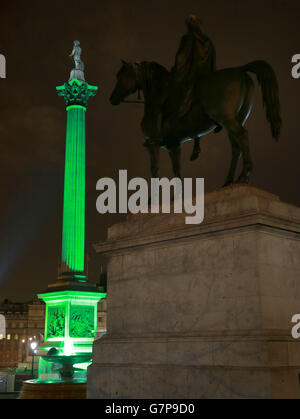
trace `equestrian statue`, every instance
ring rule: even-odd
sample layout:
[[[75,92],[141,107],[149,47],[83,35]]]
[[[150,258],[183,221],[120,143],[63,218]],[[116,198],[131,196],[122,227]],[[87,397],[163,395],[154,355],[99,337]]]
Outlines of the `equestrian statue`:
[[[191,14],[186,20],[187,31],[181,40],[173,68],[169,71],[155,62],[139,62],[129,63],[122,60],[122,66],[117,75],[117,82],[110,99],[111,105],[120,105],[130,95],[138,91],[143,93],[144,112],[141,127],[145,139],[144,146],[149,150],[152,178],[158,177],[160,148],[167,149],[171,159],[174,176],[181,178],[180,152],[182,143],[193,139],[194,145],[191,160],[197,159],[200,152],[200,141],[203,136],[211,132],[218,132],[223,129],[227,132],[231,144],[232,158],[228,174],[224,186],[237,182],[248,183],[252,172],[252,161],[249,146],[248,133],[244,126],[252,108],[254,97],[254,82],[248,73],[254,73],[261,88],[263,102],[273,138],[278,141],[281,128],[280,105],[277,79],[272,67],[265,61],[253,61],[243,66],[216,70],[216,53],[213,43],[203,32],[199,18]],[[236,177],[237,164],[242,156],[242,172]]]

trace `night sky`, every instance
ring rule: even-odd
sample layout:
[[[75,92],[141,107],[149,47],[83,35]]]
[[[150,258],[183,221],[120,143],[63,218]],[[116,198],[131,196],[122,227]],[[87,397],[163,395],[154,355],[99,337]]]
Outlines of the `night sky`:
[[[127,169],[129,178],[139,176],[150,178],[148,155],[144,147],[140,124],[144,106],[127,104],[112,108],[109,100],[122,59],[129,61],[157,61],[168,69],[172,67],[180,39],[185,31],[185,17],[192,13],[197,14],[203,22],[203,31],[213,40],[217,53],[217,67],[222,68],[243,65],[251,61],[261,59],[268,61],[275,70],[279,83],[283,125],[280,142],[276,143],[272,138],[262,105],[261,92],[257,90],[254,108],[247,123],[254,166],[252,185],[277,194],[284,201],[300,205],[299,183],[300,168],[299,107],[300,79],[296,80],[291,77],[291,57],[300,51],[299,23],[300,13],[299,0],[196,0],[139,0],[57,1],[12,1],[0,2],[0,52],[7,57],[7,79],[0,79],[0,152],[1,196],[0,219],[0,300],[7,298],[17,301],[26,301],[55,281],[60,253],[66,112],[63,99],[56,96],[55,87],[68,80],[72,64],[68,56],[72,52],[73,40],[80,39],[86,79],[91,84],[101,86],[98,95],[90,100],[87,115],[87,191],[86,195],[87,215],[87,251],[89,255],[89,275],[91,282],[98,282],[101,259],[93,251],[93,244],[104,239],[108,227],[125,218],[118,215],[101,215],[96,212],[95,202],[98,195],[95,186],[99,178],[108,176],[117,180],[119,169]],[[205,191],[215,190],[224,183],[230,161],[230,147],[225,132],[204,137],[200,159],[189,162],[193,142],[183,145],[182,162],[183,177],[205,177]],[[160,175],[172,177],[170,162],[166,150],[161,150]]]

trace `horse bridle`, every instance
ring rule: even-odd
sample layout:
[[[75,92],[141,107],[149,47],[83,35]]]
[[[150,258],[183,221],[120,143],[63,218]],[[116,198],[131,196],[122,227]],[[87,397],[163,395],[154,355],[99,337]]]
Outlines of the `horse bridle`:
[[[143,104],[146,103],[142,100],[141,99],[140,90],[142,89],[138,88],[138,93],[137,100],[124,100],[121,102],[126,103],[132,103]],[[137,80],[139,80],[139,70],[140,62],[135,62],[133,65]]]

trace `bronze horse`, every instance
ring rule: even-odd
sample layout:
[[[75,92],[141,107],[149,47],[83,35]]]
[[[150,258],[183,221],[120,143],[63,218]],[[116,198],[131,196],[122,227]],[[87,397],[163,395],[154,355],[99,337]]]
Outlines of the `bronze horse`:
[[[171,158],[174,175],[180,178],[180,152],[181,144],[188,140],[194,139],[197,147],[197,141],[206,134],[224,128],[227,132],[230,141],[232,152],[232,158],[225,186],[235,182],[235,174],[240,156],[243,158],[243,166],[237,182],[248,183],[252,172],[252,161],[250,153],[248,135],[244,125],[251,111],[254,97],[254,83],[248,72],[255,74],[262,91],[263,102],[273,138],[279,139],[281,124],[278,86],[275,74],[271,66],[266,61],[254,61],[241,67],[218,70],[201,76],[195,88],[195,98],[189,111],[182,117],[176,117],[176,108],[180,107],[176,100],[176,95],[170,95],[171,84],[170,79],[170,72],[160,65],[154,62],[127,63],[123,61],[123,65],[117,74],[117,82],[110,99],[111,105],[119,105],[129,94],[142,90],[144,98],[144,115],[141,125],[142,130],[146,140],[144,144],[148,149],[150,156],[152,177],[158,177],[158,168],[159,150],[162,146],[168,150]]]

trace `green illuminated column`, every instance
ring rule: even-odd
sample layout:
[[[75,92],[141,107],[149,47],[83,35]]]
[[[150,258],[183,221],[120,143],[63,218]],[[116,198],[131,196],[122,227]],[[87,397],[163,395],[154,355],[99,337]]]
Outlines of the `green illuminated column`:
[[[92,352],[94,337],[97,330],[98,312],[97,302],[106,297],[106,291],[95,283],[88,283],[85,272],[85,123],[85,117],[89,98],[96,95],[98,87],[89,85],[85,80],[84,73],[84,65],[80,58],[81,50],[79,41],[74,41],[74,47],[71,55],[74,60],[74,67],[71,71],[69,81],[60,86],[56,87],[57,94],[65,99],[67,115],[63,212],[62,243],[62,252],[60,270],[57,280],[49,285],[46,291],[37,296],[46,303],[46,312],[44,341],[38,348],[37,354],[40,358],[38,381],[47,383],[82,380],[86,382],[86,369],[92,358]]]
[[[87,108],[88,97],[95,96],[98,88],[76,78],[73,78],[67,83],[56,88],[58,95],[63,96],[66,102],[67,118],[65,161],[64,195],[63,208],[62,251],[61,270],[60,277],[68,277],[80,281],[85,281],[85,115]]]

